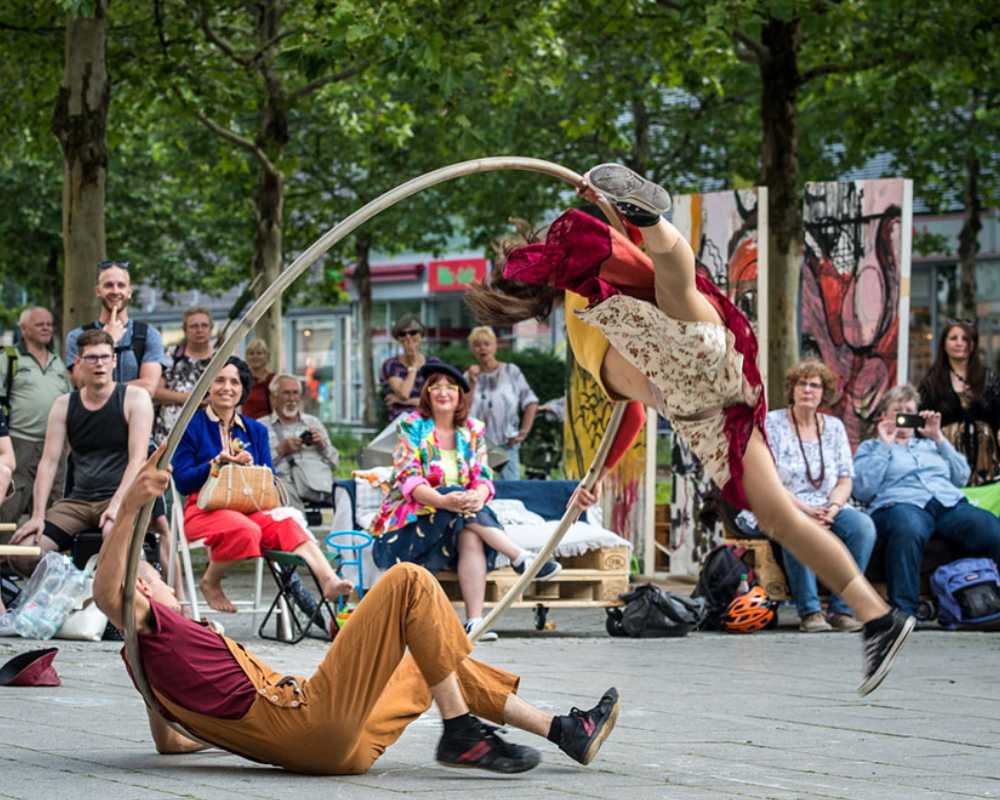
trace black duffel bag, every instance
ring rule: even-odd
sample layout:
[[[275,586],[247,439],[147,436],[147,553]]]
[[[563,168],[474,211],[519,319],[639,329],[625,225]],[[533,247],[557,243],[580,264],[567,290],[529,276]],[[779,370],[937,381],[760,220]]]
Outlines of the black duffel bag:
[[[644,584],[619,597],[626,605],[622,608],[607,608],[606,627],[609,635],[617,637],[648,638],[681,637],[700,624],[705,614],[705,600],[701,598],[690,598],[667,592],[652,584]]]

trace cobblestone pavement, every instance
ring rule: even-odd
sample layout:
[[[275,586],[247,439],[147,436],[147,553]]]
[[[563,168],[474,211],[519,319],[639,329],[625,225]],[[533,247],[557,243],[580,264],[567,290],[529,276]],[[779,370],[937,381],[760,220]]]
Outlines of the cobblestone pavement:
[[[0,688],[0,798],[294,798],[387,798],[407,795],[436,798],[638,798],[899,799],[1000,797],[1000,635],[919,630],[911,638],[884,686],[864,701],[855,694],[860,672],[860,641],[855,634],[799,634],[792,626],[748,637],[701,633],[673,640],[611,640],[604,634],[601,610],[552,611],[556,631],[534,632],[529,611],[512,612],[499,627],[500,641],[479,645],[476,656],[523,675],[521,694],[538,705],[564,713],[572,705],[587,707],[611,684],[619,686],[624,706],[617,728],[594,763],[586,769],[570,761],[552,745],[517,731],[510,736],[543,750],[543,765],[525,775],[505,777],[439,768],[432,759],[441,724],[433,711],[414,724],[367,775],[335,778],[299,777],[215,751],[186,756],[158,756],[153,752],[142,707],[113,643],[61,643],[56,665],[65,684],[58,688]],[[247,616],[225,619],[230,634],[242,639],[280,671],[309,674],[325,652],[322,643],[306,641],[295,647],[257,639]],[[0,639],[0,661],[39,644],[16,639]]]

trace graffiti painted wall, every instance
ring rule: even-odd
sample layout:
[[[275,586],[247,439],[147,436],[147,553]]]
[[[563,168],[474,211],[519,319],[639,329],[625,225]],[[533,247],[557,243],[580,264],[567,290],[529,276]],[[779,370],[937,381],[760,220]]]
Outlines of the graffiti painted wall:
[[[708,270],[713,280],[748,316],[758,333],[761,353],[766,353],[766,273],[767,210],[766,189],[752,189],[678,196],[674,198],[673,222],[692,245],[698,259]],[[672,462],[673,472],[673,496],[671,504],[670,573],[697,575],[704,557],[722,538],[722,528],[715,516],[706,514],[706,501],[713,494],[714,484],[704,475],[701,465],[684,442],[675,437]],[[759,365],[763,374],[766,367],[766,358]]]
[[[579,480],[583,478],[603,437],[613,406],[605,397],[592,377],[577,365],[570,351],[568,355],[569,369],[566,411],[564,425],[564,472],[567,479]],[[642,430],[633,445],[605,481],[602,495],[603,524],[631,542],[635,553],[640,554],[646,515],[641,495],[646,467],[646,433]]]
[[[828,411],[843,420],[853,448],[874,427],[879,404],[886,391],[905,379],[909,309],[910,241],[912,226],[912,183],[902,178],[832,183],[807,183],[804,202],[805,245],[800,285],[801,355],[821,358],[838,378],[838,391]]]

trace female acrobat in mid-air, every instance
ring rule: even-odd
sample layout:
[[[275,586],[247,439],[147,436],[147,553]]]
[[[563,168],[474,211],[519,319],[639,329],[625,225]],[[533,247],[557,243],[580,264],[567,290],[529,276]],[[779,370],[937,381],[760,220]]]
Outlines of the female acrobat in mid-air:
[[[722,497],[738,508],[752,510],[764,530],[810,568],[850,606],[864,626],[862,696],[874,690],[886,676],[901,645],[915,624],[914,619],[890,608],[859,571],[849,552],[837,538],[801,512],[782,485],[762,431],[766,404],[756,363],[757,343],[748,320],[696,266],[694,252],[678,230],[661,216],[670,208],[670,194],[625,167],[609,163],[590,170],[579,191],[593,200],[597,191],[610,200],[629,223],[629,233],[646,247],[648,256],[630,240],[601,221],[578,210],[569,210],[551,224],[544,242],[513,249],[486,284],[472,287],[466,297],[475,314],[485,324],[508,325],[531,317],[546,318],[556,302],[564,299],[568,338],[577,362],[593,376],[609,399],[633,401],[612,448],[609,464],[626,449],[640,426],[643,404],[657,409],[687,443],[722,490]],[[601,483],[590,493],[580,488],[575,501],[584,508],[595,501]]]

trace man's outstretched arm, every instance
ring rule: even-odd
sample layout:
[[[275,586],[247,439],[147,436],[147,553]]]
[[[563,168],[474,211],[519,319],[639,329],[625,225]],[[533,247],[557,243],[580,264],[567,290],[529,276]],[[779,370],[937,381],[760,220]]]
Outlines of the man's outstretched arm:
[[[170,471],[157,469],[156,462],[164,448],[162,444],[146,461],[126,491],[110,532],[103,542],[94,579],[93,593],[95,601],[101,610],[117,628],[124,629],[123,588],[128,554],[136,519],[144,504],[161,495],[169,485]],[[137,631],[150,632],[149,613],[149,601],[142,593],[137,591],[134,598],[134,610]]]

